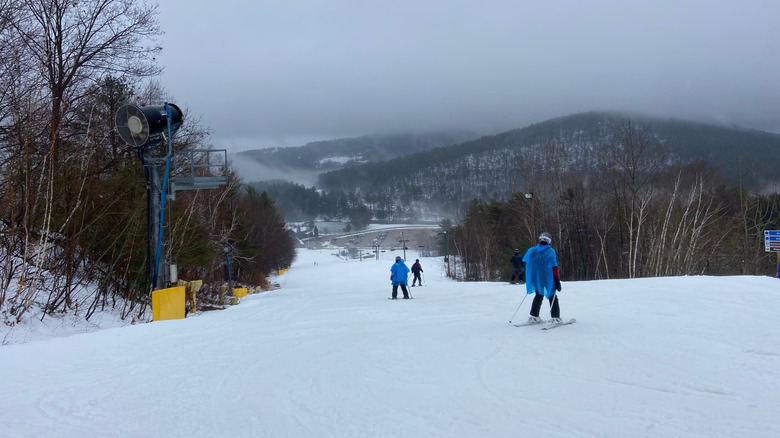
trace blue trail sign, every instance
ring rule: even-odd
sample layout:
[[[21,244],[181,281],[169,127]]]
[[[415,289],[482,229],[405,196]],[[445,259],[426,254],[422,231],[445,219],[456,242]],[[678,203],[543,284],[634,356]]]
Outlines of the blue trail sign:
[[[780,230],[764,230],[765,250],[767,252],[780,252]]]
[[[765,252],[777,252],[777,256],[778,268],[776,276],[780,279],[780,230],[764,230],[765,244]]]

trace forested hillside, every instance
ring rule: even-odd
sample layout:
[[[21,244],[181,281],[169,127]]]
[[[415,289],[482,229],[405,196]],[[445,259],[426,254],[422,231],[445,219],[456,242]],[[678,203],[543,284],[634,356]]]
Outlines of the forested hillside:
[[[371,135],[308,143],[304,146],[280,148],[275,147],[241,152],[237,154],[237,158],[251,160],[263,165],[278,168],[309,171],[325,171],[355,164],[380,162],[422,151],[444,146],[454,145],[476,137],[474,133],[453,131],[435,133]]]
[[[780,179],[780,156],[772,151],[780,151],[780,135],[739,128],[729,128],[687,121],[599,112],[589,112],[554,119],[523,128],[481,138],[460,144],[417,153],[385,162],[356,165],[322,174],[318,185],[325,190],[353,190],[357,180],[365,196],[388,197],[406,203],[412,200],[424,201],[424,205],[450,212],[458,205],[458,200],[478,198],[507,200],[513,190],[520,190],[532,184],[524,175],[533,155],[553,149],[568,170],[593,169],[597,163],[599,152],[611,143],[620,127],[629,121],[636,126],[646,130],[652,139],[667,148],[672,155],[686,162],[702,159],[719,170],[729,184],[737,184],[741,181],[748,187],[773,187]]]
[[[448,233],[448,246],[461,264],[460,274],[467,279],[506,279],[510,271],[508,255],[512,248],[529,248],[542,230],[552,233],[563,278],[573,280],[681,275],[726,274],[777,275],[776,254],[765,251],[764,230],[780,229],[780,197],[775,193],[765,195],[744,185],[729,183],[707,159],[683,159],[672,145],[674,140],[659,136],[651,127],[627,120],[611,130],[598,145],[568,140],[567,135],[549,139],[539,147],[527,147],[517,170],[524,183],[508,197],[492,199],[475,197],[457,214],[458,222]],[[756,177],[773,179],[778,173],[766,171]],[[761,135],[771,140],[773,136]]]

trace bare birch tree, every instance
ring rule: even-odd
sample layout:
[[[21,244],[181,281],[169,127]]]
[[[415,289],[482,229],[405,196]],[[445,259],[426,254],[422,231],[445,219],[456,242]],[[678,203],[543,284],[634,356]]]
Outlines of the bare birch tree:
[[[662,145],[653,139],[647,128],[640,128],[628,121],[616,131],[612,140],[603,146],[599,165],[602,182],[610,191],[619,209],[622,224],[625,228],[627,256],[625,260],[627,277],[632,278],[641,275],[642,234],[655,193],[654,185],[661,170],[668,162],[668,153]]]
[[[78,130],[79,105],[92,85],[108,74],[133,80],[158,73],[154,57],[160,49],[153,41],[160,33],[156,20],[156,7],[142,1],[120,0],[46,1],[34,0],[18,0],[3,10],[3,42],[13,37],[14,49],[21,68],[15,81],[13,93],[17,96],[29,95],[32,88],[26,85],[43,77],[46,86],[37,88],[45,92],[41,100],[48,103],[48,117],[32,119],[29,111],[20,110],[19,120],[47,120],[45,124],[29,121],[28,126],[46,134],[45,139],[27,137],[16,143],[23,146],[23,162],[30,161],[41,169],[37,175],[28,173],[23,198],[37,201],[24,202],[26,216],[41,219],[27,225],[24,241],[29,243],[35,233],[43,239],[34,248],[28,245],[22,259],[35,264],[33,271],[39,273],[47,263],[47,254],[54,244],[63,248],[64,271],[65,275],[64,297],[67,302],[77,268],[78,235],[83,227],[83,216],[77,213],[84,200],[84,176],[94,154],[76,154],[79,148],[94,148],[95,143],[85,142],[87,133]],[[23,298],[12,309],[18,318],[27,311],[37,295],[41,282],[30,282]],[[43,200],[38,212],[38,200]],[[30,176],[39,180],[29,180]]]

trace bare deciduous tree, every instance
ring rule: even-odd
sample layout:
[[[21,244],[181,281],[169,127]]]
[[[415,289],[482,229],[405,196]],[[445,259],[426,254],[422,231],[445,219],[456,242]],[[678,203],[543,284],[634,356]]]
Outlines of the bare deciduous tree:
[[[101,147],[105,137],[90,136],[76,120],[90,112],[79,109],[92,86],[106,75],[136,79],[160,72],[153,57],[160,49],[152,40],[160,34],[156,19],[156,5],[127,0],[44,1],[22,0],[2,4],[2,38],[0,42],[1,57],[10,52],[3,49],[12,43],[10,63],[4,65],[11,70],[7,88],[13,117],[0,116],[6,132],[15,134],[4,138],[4,157],[18,157],[14,162],[22,182],[4,193],[4,198],[21,199],[25,244],[38,235],[43,239],[34,247],[27,245],[22,255],[26,263],[32,263],[35,280],[47,262],[47,253],[56,245],[66,250],[61,256],[65,264],[64,299],[69,302],[69,293],[78,265],[79,234],[83,227],[86,177],[90,170],[95,148]],[[37,296],[41,281],[32,281],[25,284],[24,299],[17,301],[12,309],[19,319]],[[36,101],[48,103],[48,117],[35,117],[30,104],[34,95]],[[41,77],[45,86],[33,86]],[[86,147],[86,153],[77,153]],[[11,222],[10,230],[17,226]]]
[[[642,261],[640,256],[643,250],[641,246],[644,227],[648,219],[649,210],[657,193],[655,184],[662,168],[668,164],[669,154],[663,146],[653,139],[647,128],[640,128],[629,121],[619,128],[612,139],[602,146],[599,162],[601,182],[611,193],[620,213],[621,223],[625,227],[627,256],[625,260],[628,278],[632,278],[641,275]]]

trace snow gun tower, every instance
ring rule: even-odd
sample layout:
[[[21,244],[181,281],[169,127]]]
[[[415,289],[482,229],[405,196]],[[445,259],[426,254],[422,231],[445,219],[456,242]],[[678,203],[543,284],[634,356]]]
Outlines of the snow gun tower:
[[[169,103],[159,106],[143,106],[127,105],[120,107],[115,116],[115,124],[117,132],[124,142],[136,149],[143,165],[147,188],[147,285],[150,291],[162,289],[171,283],[176,283],[178,279],[176,265],[170,261],[171,249],[164,237],[166,200],[175,200],[175,191],[180,190],[214,188],[227,183],[227,150],[179,150],[177,159],[174,164],[173,136],[183,123],[183,114],[179,106]]]

